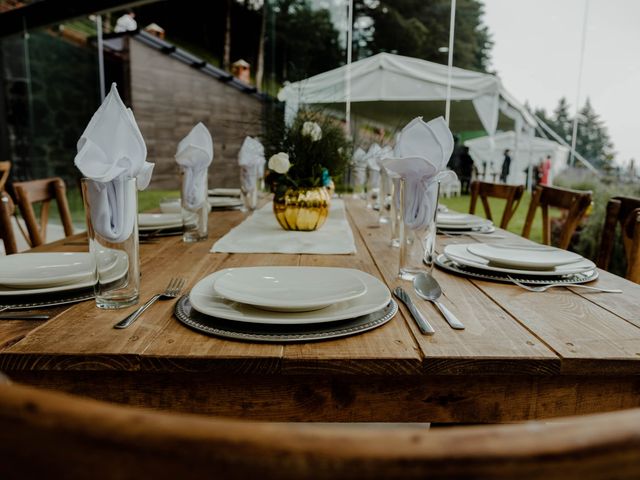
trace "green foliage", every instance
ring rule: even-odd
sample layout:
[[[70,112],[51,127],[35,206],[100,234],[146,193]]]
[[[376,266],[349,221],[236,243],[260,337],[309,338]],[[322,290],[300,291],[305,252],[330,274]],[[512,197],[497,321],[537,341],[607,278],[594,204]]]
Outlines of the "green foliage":
[[[441,47],[448,46],[450,11],[450,0],[434,0],[427,2],[420,0],[388,0],[384,1],[356,0],[354,5],[355,15],[356,58],[363,58],[379,52],[387,52],[416,57],[440,63],[446,63],[448,53],[437,51]],[[477,0],[459,0],[457,3],[453,61],[455,66],[480,71],[487,71],[492,43],[488,29],[482,22],[483,9],[482,3]]]
[[[292,166],[286,174],[282,175],[272,171],[268,171],[268,182],[280,188],[291,187],[311,187],[322,186],[325,179],[324,169],[337,184],[349,159],[351,151],[351,145],[347,139],[342,125],[332,117],[320,113],[306,110],[300,112],[289,130],[285,127],[282,119],[282,115],[272,111],[265,121],[266,130],[262,140],[265,147],[265,155],[267,159],[280,152],[287,153]],[[316,141],[303,134],[303,126],[305,122],[316,122],[322,130],[322,138]]]

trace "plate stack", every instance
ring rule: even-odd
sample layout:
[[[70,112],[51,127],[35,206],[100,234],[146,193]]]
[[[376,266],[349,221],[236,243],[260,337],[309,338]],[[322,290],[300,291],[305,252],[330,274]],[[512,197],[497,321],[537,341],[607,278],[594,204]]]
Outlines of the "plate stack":
[[[470,214],[466,214],[444,211],[438,211],[436,223],[437,229],[444,232],[461,233],[468,232],[487,233],[491,233],[495,231],[492,221]]]
[[[436,264],[443,269],[467,276],[491,280],[509,282],[513,279],[526,283],[544,284],[551,283],[584,283],[596,280],[598,272],[594,263],[578,254],[549,246],[534,244],[519,245],[515,244],[492,244],[474,243],[468,244],[447,245],[443,253],[437,257]]]
[[[241,197],[241,192],[239,188],[216,188],[208,190],[208,201],[213,211],[214,210],[225,210],[242,208],[243,204]]]
[[[142,235],[151,235],[156,236],[160,234],[167,235],[175,235],[182,234],[183,230],[183,221],[181,213],[142,213],[138,215],[138,223],[139,233]]]
[[[227,268],[208,276],[196,284],[188,296],[183,297],[176,306],[176,315],[179,320],[191,328],[213,335],[249,341],[276,342],[307,341],[336,338],[366,331],[378,327],[391,319],[398,310],[385,283],[366,273],[355,269],[319,267],[270,267]]]
[[[90,253],[29,253],[27,254],[15,254],[0,258],[0,309],[22,309],[42,307],[82,301],[93,297],[93,287],[96,282],[96,269],[93,257]],[[126,258],[115,252],[112,258],[106,260],[99,268],[105,271],[105,275],[114,281],[126,274],[128,266]]]

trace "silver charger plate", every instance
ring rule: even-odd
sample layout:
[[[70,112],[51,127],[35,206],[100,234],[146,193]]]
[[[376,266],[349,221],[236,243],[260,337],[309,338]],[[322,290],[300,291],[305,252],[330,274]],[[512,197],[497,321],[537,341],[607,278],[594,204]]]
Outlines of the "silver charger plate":
[[[474,233],[488,234],[496,232],[496,227],[492,224],[476,227],[471,227],[473,228],[465,227],[458,228],[448,227],[437,227],[437,232],[443,234],[452,233],[450,234]]]
[[[205,315],[193,309],[189,301],[188,295],[184,295],[176,304],[174,315],[180,322],[193,329],[210,335],[244,341],[281,343],[282,342],[303,342],[325,340],[348,336],[374,329],[386,323],[394,317],[398,309],[396,302],[392,299],[387,306],[376,312],[351,319],[312,325],[283,325],[247,323],[221,319]]]
[[[75,290],[66,292],[58,292],[49,294],[33,295],[9,296],[0,298],[0,311],[9,310],[30,309],[50,307],[67,304],[80,302],[94,298],[94,290],[92,286],[90,289]]]
[[[543,285],[551,283],[587,283],[593,281],[598,278],[599,273],[597,269],[579,273],[566,275],[533,276],[519,275],[497,272],[492,272],[461,265],[449,258],[445,254],[441,254],[436,257],[435,264],[440,268],[464,276],[507,283],[514,283],[509,279],[509,275],[512,279],[523,283]]]

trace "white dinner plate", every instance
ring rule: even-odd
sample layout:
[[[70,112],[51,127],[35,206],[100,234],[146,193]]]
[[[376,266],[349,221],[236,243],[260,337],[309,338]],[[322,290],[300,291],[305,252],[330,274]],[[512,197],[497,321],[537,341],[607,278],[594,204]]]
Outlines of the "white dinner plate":
[[[243,205],[243,201],[236,197],[226,197],[219,196],[215,197],[209,197],[208,200],[210,206],[214,208],[229,207],[227,208],[239,207]]]
[[[354,299],[331,305],[323,309],[314,311],[285,313],[265,310],[245,304],[232,301],[217,295],[213,288],[215,282],[221,272],[214,273],[204,278],[194,286],[189,295],[190,301],[194,309],[204,314],[223,319],[254,323],[277,324],[310,324],[344,320],[375,312],[386,306],[391,299],[389,290],[384,283],[371,275],[361,271],[353,272],[363,281],[367,289],[365,294]]]
[[[95,274],[95,266],[92,255],[88,253],[26,253],[0,257],[0,286],[15,288],[43,288],[59,286],[93,279]]]
[[[454,212],[444,212],[438,211],[437,216],[437,224],[456,225],[460,225],[458,226],[480,223],[480,224],[485,223],[489,220],[475,215],[470,214],[466,214]]]
[[[66,284],[47,287],[31,288],[11,288],[0,285],[0,296],[28,296],[84,289],[92,287],[96,282],[94,273],[88,278]],[[103,283],[110,283],[125,275],[128,269],[128,258],[124,252],[115,251],[114,255],[100,266],[101,274],[103,277]],[[90,258],[93,266],[92,254],[88,253],[82,253]],[[26,255],[36,255],[35,254],[24,254]]]
[[[493,265],[515,268],[538,270],[547,270],[552,269],[558,266],[577,262],[583,259],[581,255],[561,249],[543,245],[527,245],[521,246],[517,245],[487,244],[477,244],[468,246],[468,251],[473,254],[489,260]]]
[[[170,199],[166,199],[160,202],[159,208],[162,213],[171,214],[181,214],[182,209],[181,204],[181,198],[172,198]]]
[[[297,312],[322,309],[334,303],[342,302],[356,298],[365,294],[367,290],[363,280],[355,274],[356,270],[344,268],[315,267],[267,266],[259,267],[231,268],[220,271],[213,287],[216,293],[230,300],[247,304],[274,311]]]
[[[208,190],[208,195],[212,196],[241,197],[241,192],[240,188],[214,188]]]
[[[167,228],[173,228],[182,227],[182,213],[142,213],[138,215],[138,221],[139,229],[143,230]]]
[[[527,270],[496,266],[490,265],[489,260],[478,256],[468,251],[468,247],[474,244],[459,244],[455,245],[451,244],[446,246],[443,253],[449,258],[462,265],[483,270],[489,271],[523,275],[538,276],[547,276],[576,274],[592,270],[597,267],[592,261],[585,259],[574,263],[558,266],[551,270]]]

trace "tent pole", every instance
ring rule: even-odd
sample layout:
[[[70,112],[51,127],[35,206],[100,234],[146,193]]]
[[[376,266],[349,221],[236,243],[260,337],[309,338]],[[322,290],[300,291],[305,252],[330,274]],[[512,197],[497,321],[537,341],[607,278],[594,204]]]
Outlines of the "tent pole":
[[[454,39],[455,31],[455,20],[456,0],[451,0],[450,32],[449,33],[448,60],[448,64],[447,87],[446,91],[445,114],[445,119],[447,126],[449,126],[450,120],[451,85],[453,58]]]
[[[96,15],[95,22],[96,20],[97,38],[98,57],[99,75],[99,83],[101,103],[105,98],[105,76],[104,65],[103,42],[103,34],[102,19],[101,15]]]
[[[581,90],[583,68],[585,48],[586,40],[589,5],[589,0],[585,0],[585,5],[582,30],[580,58],[576,92],[576,97],[575,112],[573,124],[571,148],[569,166],[573,166],[575,161],[574,154],[576,146],[579,109],[579,105]]]
[[[351,73],[353,33],[353,0],[347,0],[348,16],[347,41],[347,57],[346,80],[345,116],[346,120],[346,130],[348,137],[351,137]]]

